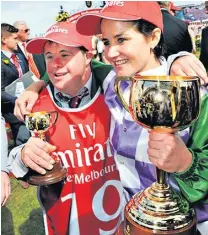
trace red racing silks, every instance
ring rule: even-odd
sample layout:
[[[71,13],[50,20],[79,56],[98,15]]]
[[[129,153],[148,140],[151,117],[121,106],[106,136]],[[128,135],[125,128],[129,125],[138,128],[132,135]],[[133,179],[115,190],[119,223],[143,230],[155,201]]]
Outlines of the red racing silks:
[[[51,127],[46,134],[49,138],[49,142],[57,147],[56,151],[51,154],[54,156],[58,156],[62,161],[68,172],[65,182],[55,184],[45,189],[41,188],[41,197],[45,210],[47,223],[45,225],[49,235],[97,235],[102,234],[106,235],[115,233],[121,222],[122,206],[122,197],[123,191],[119,177],[119,173],[116,167],[115,162],[110,150],[109,138],[110,118],[110,114],[108,109],[104,102],[104,96],[98,93],[93,99],[89,105],[79,109],[61,109],[52,101],[46,88],[41,94],[39,99],[32,111],[59,111],[58,121]]]

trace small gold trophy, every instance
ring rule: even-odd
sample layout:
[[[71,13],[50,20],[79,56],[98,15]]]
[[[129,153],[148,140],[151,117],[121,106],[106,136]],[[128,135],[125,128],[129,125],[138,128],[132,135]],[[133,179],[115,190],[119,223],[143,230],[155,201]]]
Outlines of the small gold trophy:
[[[115,89],[117,94],[125,109],[130,113],[134,120],[145,128],[151,129],[160,133],[173,133],[188,127],[198,118],[200,103],[199,87],[200,87],[199,79],[195,77],[165,76],[141,76],[137,75],[134,77],[117,77],[115,84]],[[156,167],[156,175],[157,181],[142,192],[136,193],[127,204],[125,208],[124,235],[151,235],[155,234],[160,235],[196,235],[196,219],[194,210],[189,208],[189,204],[185,199],[174,192],[166,182],[166,173]],[[127,81],[131,83],[129,100],[126,102],[122,94],[121,81]]]
[[[45,132],[54,125],[57,120],[58,116],[58,112],[57,111],[45,112],[47,111],[43,111],[39,112],[35,112],[30,114],[26,114],[25,116],[25,120],[26,126],[30,132],[31,131],[34,134],[38,135],[39,138],[45,141],[46,141]],[[46,174],[42,175],[30,169],[28,175],[28,182],[33,185],[48,185],[53,184],[59,182],[65,178],[66,176],[67,170],[64,168],[60,159],[56,158],[54,166],[52,170],[46,170]]]

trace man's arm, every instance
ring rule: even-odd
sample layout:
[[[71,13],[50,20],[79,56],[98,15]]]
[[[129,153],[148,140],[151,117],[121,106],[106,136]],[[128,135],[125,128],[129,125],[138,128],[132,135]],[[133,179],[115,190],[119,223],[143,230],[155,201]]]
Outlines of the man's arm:
[[[208,82],[208,78],[205,67],[203,65],[197,57],[191,53],[185,52],[184,51],[173,55],[169,56],[167,61],[168,65],[168,70],[171,76],[198,76],[201,80],[201,84],[207,84]]]
[[[168,71],[170,71],[170,75],[185,76],[199,76],[201,79],[202,83],[208,83],[208,78],[204,67],[200,61],[192,54],[187,52],[181,52],[175,55],[169,56],[168,61]],[[32,108],[36,101],[37,101],[39,92],[46,86],[45,80],[47,83],[48,79],[47,73],[44,77],[44,81],[43,81],[39,81],[33,84],[29,87],[27,89],[16,101],[16,103],[14,113],[21,122],[24,118],[24,114],[29,113],[31,112]]]
[[[201,47],[200,61],[202,62],[208,72],[208,40],[207,42],[208,35],[208,27],[202,31]],[[206,33],[207,35],[205,35]]]
[[[54,151],[56,147],[38,138],[31,137],[27,142],[25,145],[22,145],[17,147],[13,149],[12,150],[9,155],[8,168],[14,175],[17,178],[21,178],[25,176],[28,172],[30,168],[37,172],[41,174],[45,174],[45,169],[49,169],[48,170],[52,169],[53,165],[55,162],[51,156],[49,154]]]
[[[14,114],[20,121],[24,121],[24,115],[28,113],[31,113],[31,111],[34,105],[38,98],[39,94],[40,91],[47,86],[48,81],[49,83],[49,78],[47,73],[45,73],[43,77],[38,81],[29,86],[16,101],[14,110]]]
[[[39,81],[34,83],[28,87],[16,101],[15,103],[14,114],[20,121],[24,121],[24,115],[30,113],[31,113],[32,109],[38,98],[39,94],[39,93],[47,84],[45,81],[41,80]]]
[[[11,187],[10,183],[9,174],[8,176],[9,171],[7,167],[8,155],[8,145],[6,133],[5,124],[3,117],[1,117],[1,206],[4,206],[6,203],[11,193]]]
[[[6,78],[3,68],[1,71],[1,99],[2,103],[9,104],[10,104],[14,105],[15,103],[16,97],[12,96],[5,92],[5,88],[6,86],[5,84]]]

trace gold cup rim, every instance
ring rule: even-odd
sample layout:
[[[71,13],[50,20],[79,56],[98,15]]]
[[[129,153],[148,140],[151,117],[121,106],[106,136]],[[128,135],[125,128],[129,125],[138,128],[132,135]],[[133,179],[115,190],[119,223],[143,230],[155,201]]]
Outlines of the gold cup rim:
[[[32,117],[40,115],[45,115],[50,113],[54,111],[38,111],[40,112],[35,112],[28,114],[23,115],[26,117],[27,116],[28,117]]]
[[[195,76],[146,76],[140,75],[136,75],[131,77],[134,79],[139,80],[144,80],[161,81],[195,81],[199,79],[199,77]],[[121,77],[123,76],[118,76]],[[125,77],[124,75],[123,77]],[[127,75],[126,77],[128,77]]]

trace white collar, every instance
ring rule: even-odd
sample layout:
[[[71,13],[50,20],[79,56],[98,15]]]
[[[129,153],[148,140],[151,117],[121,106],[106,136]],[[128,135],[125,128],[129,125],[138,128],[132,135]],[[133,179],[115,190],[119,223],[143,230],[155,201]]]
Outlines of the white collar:
[[[160,9],[168,12],[168,9],[164,8],[162,8]]]
[[[22,42],[18,42],[18,45],[19,47],[26,57],[27,57],[26,52],[26,50],[24,46],[23,47],[23,43],[26,45],[26,42]]]
[[[13,53],[9,51],[1,50],[1,51],[4,55],[10,59]]]
[[[159,58],[160,64],[161,65],[156,68],[144,71],[138,74],[141,75],[145,76],[149,75],[147,76],[152,75],[167,75],[167,63],[164,57],[161,57]]]
[[[90,77],[87,82],[84,86],[84,87],[83,87],[78,91],[77,95],[80,95],[78,94],[82,93],[83,88],[86,87],[89,91],[89,94],[91,94],[91,90],[92,80],[92,72],[90,76]],[[54,89],[54,94],[56,98],[58,97],[55,95],[61,91],[59,91],[57,90],[55,86]],[[70,98],[73,97],[71,95],[67,94],[61,92],[63,95]]]

